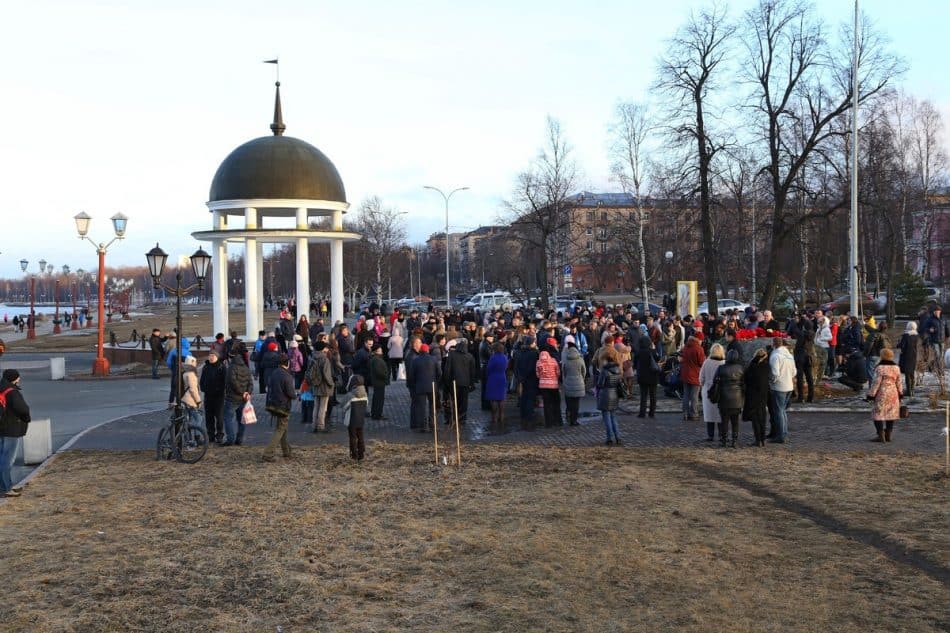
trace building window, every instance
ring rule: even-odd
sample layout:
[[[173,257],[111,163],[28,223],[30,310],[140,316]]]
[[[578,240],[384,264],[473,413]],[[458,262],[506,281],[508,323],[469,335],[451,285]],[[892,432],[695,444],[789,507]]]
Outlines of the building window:
[[[593,235],[593,228],[591,227],[587,227],[586,230],[586,235],[591,236]]]
[[[599,238],[604,239],[608,238],[607,237],[607,229],[605,226],[604,228],[600,228],[599,233]]]
[[[589,240],[587,242],[587,249],[588,251],[592,251],[593,249],[593,241]]]
[[[603,221],[607,221],[608,219],[608,214],[606,211],[602,211],[601,214],[601,220]]]
[[[636,220],[635,212],[634,211],[630,211],[629,215],[629,219],[632,223],[633,222]]]
[[[588,211],[586,215],[587,215],[587,221],[589,222],[594,221],[595,215],[593,211]]]
[[[607,253],[608,251],[608,243],[606,242],[602,242],[601,245],[601,252],[603,253]]]

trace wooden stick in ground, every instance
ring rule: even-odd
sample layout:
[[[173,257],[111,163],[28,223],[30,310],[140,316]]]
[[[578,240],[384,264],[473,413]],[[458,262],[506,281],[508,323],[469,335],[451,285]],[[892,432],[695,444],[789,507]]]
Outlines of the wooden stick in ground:
[[[457,447],[457,465],[460,466],[461,462],[460,435],[460,426],[458,414],[458,400],[456,382],[453,380],[453,401]]]
[[[438,428],[436,408],[436,388],[434,382],[432,385],[432,404],[433,426],[435,453],[435,462],[437,466],[439,463]]]

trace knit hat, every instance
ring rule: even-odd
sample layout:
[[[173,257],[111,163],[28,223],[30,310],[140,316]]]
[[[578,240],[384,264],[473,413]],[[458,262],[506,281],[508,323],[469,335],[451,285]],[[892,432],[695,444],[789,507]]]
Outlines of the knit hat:
[[[188,366],[195,367],[197,364],[197,359],[193,356],[188,356],[183,359],[183,363]]]
[[[576,341],[574,336],[573,335],[569,335],[564,338],[564,343],[565,345],[576,344]]]
[[[216,334],[215,339],[219,341],[224,339],[224,334],[219,332],[219,333]]]
[[[11,383],[15,381],[20,377],[20,373],[15,369],[5,369],[2,374],[2,379],[7,382]]]
[[[430,349],[428,345],[424,343],[420,346],[420,352],[426,354],[424,353],[429,353]]]
[[[293,340],[289,343],[289,347],[292,348],[298,348],[299,346],[299,344],[297,340]]]
[[[276,351],[278,348],[278,344],[275,342],[270,342],[267,347],[268,351]]]

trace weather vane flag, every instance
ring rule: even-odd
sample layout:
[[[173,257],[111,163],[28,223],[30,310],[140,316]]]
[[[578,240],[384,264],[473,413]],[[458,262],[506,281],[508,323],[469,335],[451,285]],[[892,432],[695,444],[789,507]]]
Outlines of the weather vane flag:
[[[263,63],[276,65],[275,66],[276,74],[276,80],[279,81],[279,61],[278,57],[270,60],[264,60],[264,62]]]

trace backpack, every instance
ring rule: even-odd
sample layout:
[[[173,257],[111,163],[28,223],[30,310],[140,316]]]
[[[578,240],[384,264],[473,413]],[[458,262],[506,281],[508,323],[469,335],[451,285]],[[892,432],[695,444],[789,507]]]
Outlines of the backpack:
[[[7,397],[10,392],[13,391],[14,387],[8,387],[0,392],[0,418],[4,417],[6,413],[7,403]]]

